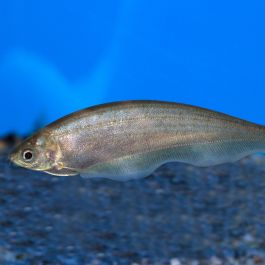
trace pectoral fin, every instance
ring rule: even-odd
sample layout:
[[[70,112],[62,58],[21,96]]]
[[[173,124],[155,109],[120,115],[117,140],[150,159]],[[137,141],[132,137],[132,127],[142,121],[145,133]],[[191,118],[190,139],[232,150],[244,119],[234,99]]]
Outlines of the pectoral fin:
[[[45,172],[52,175],[61,176],[71,176],[78,175],[79,173],[73,170],[65,168],[60,169],[54,168],[50,169],[45,171]]]

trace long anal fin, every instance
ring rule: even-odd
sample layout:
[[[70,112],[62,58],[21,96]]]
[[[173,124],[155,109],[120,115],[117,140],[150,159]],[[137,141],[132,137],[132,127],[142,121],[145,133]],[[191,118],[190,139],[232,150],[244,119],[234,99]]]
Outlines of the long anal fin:
[[[117,159],[114,159],[108,162],[104,163],[100,163],[90,167],[84,170],[80,171],[80,175],[85,178],[105,178],[114,180],[119,181],[127,181],[129,180],[143,178],[149,175],[158,167],[162,164],[156,161],[151,161],[148,164],[148,156],[144,157],[144,155],[137,155],[135,156],[128,156]]]
[[[159,150],[151,151],[144,153],[125,156],[111,160],[107,162],[96,164],[86,169],[80,170],[80,176],[88,178],[92,177],[103,178],[107,178],[115,180],[123,181],[145,177],[149,175],[157,168],[163,164],[169,162],[173,162],[175,161],[190,164],[195,166],[206,167],[236,161],[248,155],[264,150],[262,145],[263,144],[257,141],[242,142],[241,141],[225,142],[202,143],[184,146],[178,146]]]

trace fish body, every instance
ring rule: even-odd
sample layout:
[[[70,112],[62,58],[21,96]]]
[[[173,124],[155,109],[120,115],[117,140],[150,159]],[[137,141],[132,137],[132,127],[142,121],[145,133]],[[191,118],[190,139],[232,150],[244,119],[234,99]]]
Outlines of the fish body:
[[[125,180],[144,177],[150,174],[158,167],[166,162],[177,161],[191,164],[197,166],[210,166],[238,160],[248,155],[265,150],[265,127],[221,113],[189,105],[158,101],[125,101],[96,106],[71,114],[47,126],[20,145],[11,156],[11,160],[22,166],[56,175],[75,175],[80,174],[86,177],[103,177],[118,180]],[[33,162],[25,163],[23,155],[28,149],[33,155]]]

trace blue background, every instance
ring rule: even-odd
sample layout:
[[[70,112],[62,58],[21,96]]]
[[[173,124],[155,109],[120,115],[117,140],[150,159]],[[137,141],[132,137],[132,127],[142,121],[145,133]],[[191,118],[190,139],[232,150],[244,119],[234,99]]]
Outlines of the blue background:
[[[28,133],[36,128],[72,111],[95,104],[126,99],[156,99],[180,102],[207,107],[256,122],[265,124],[265,2],[261,0],[246,1],[242,0],[231,1],[193,0],[182,1],[170,0],[166,1],[148,0],[99,0],[95,1],[41,0],[37,1],[29,0],[1,0],[0,5],[0,86],[1,97],[0,110],[1,116],[0,135],[13,131],[22,134]]]

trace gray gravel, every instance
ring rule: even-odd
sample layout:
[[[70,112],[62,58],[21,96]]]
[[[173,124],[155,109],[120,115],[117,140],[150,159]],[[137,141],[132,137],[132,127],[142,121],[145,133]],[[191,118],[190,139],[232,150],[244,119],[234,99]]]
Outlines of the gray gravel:
[[[209,264],[215,265],[228,264],[265,264],[265,156],[254,156],[235,163],[209,168],[197,168],[187,165],[175,163],[165,165],[148,178],[121,183],[102,179],[83,179],[79,177],[53,177],[49,175],[11,167],[3,155],[0,161],[0,265],[53,264],[79,265],[88,264],[168,264],[175,265],[188,264],[192,265]]]

